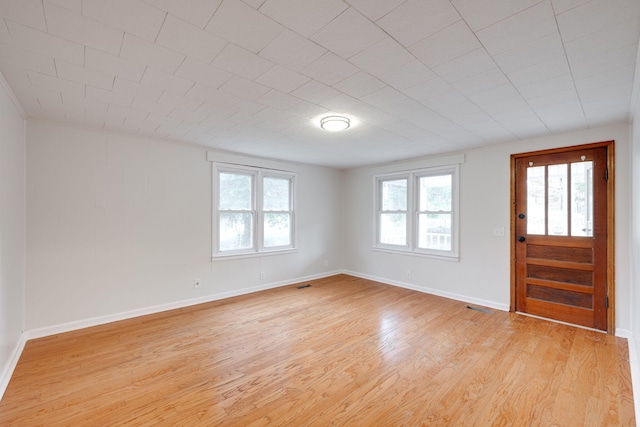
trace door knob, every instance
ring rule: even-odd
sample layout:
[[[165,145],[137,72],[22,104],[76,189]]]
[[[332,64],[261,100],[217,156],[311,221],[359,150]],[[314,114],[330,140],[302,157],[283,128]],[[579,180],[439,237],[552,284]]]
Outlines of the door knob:
[[[523,236],[519,236],[518,239],[519,242],[523,242],[527,239]]]

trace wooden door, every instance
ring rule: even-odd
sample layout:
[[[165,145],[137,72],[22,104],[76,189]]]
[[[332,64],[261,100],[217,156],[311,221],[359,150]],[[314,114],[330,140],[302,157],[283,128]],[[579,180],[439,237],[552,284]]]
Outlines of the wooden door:
[[[515,219],[515,310],[521,312],[606,331],[608,327],[608,203],[608,146],[583,146],[563,151],[556,150],[540,154],[534,153],[515,158]]]

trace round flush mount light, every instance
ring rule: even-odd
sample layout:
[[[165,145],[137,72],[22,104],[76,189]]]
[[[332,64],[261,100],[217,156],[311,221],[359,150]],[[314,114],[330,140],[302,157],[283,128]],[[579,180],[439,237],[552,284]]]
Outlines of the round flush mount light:
[[[342,131],[348,129],[350,126],[350,119],[343,116],[334,115],[330,116],[323,117],[320,121],[320,127],[325,130],[330,131]]]

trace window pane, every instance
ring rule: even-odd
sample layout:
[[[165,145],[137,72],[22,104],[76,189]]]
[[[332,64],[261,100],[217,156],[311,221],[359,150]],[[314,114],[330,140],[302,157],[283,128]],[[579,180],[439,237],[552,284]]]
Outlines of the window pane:
[[[571,163],[571,204],[572,208],[571,221],[571,236],[584,236],[593,237],[593,164],[590,160],[585,162],[575,163]]]
[[[423,214],[418,214],[418,247],[424,249],[428,249],[445,250],[450,251],[452,247],[451,242],[452,231],[451,214]]]
[[[224,210],[252,210],[252,180],[252,175],[223,172],[219,174],[219,209]]]
[[[290,213],[264,213],[264,247],[268,248],[270,247],[287,246],[291,244],[290,234]]]
[[[380,216],[380,243],[384,244],[399,245],[405,246],[407,242],[406,233],[406,214],[394,213],[382,213]]]
[[[381,210],[386,211],[396,211],[401,210],[403,211],[407,209],[407,179],[401,179],[397,180],[381,181],[382,189],[382,197]]]
[[[529,167],[527,170],[527,234],[533,234],[542,235],[546,234],[545,225],[546,212],[545,207],[546,194],[545,187],[545,166],[539,166],[537,167]]]
[[[420,195],[419,196],[419,211],[452,211],[452,196],[452,175],[442,175],[438,176],[421,177],[419,180]]]
[[[251,249],[253,246],[253,213],[240,213],[220,212],[220,222],[219,226],[220,234],[220,250],[225,251],[245,249]]]
[[[268,177],[263,179],[263,209],[267,211],[290,211],[290,180],[281,178]]]
[[[564,236],[568,235],[568,164],[548,165],[548,235],[560,235]]]

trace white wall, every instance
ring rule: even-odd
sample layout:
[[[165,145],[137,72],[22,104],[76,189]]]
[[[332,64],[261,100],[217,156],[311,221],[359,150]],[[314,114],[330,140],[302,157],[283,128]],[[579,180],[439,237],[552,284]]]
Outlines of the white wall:
[[[344,233],[344,269],[360,275],[396,284],[502,309],[508,309],[510,301],[510,247],[509,240],[510,218],[510,154],[610,140],[616,140],[616,326],[625,330],[630,330],[630,257],[630,154],[629,127],[626,123],[615,126],[509,143],[467,151],[465,163],[461,165],[460,262],[452,262],[407,255],[385,253],[372,250],[374,221],[372,168],[365,167],[349,170],[345,174]],[[493,227],[505,227],[505,237],[493,237]],[[406,270],[411,271],[411,278],[406,277]],[[399,162],[397,170],[404,169]]]
[[[207,161],[205,148],[29,120],[27,127],[27,266],[26,328],[30,330],[65,325],[62,330],[81,326],[89,319],[95,323],[150,309],[226,296],[328,274],[341,269],[341,171],[304,165],[294,165],[297,171],[298,251],[290,254],[211,262],[211,163]],[[194,278],[202,278],[202,287],[194,289]],[[265,279],[260,281],[260,272],[265,272]]]
[[[631,286],[630,303],[632,336],[629,343],[636,409],[636,414],[640,414],[640,356],[638,352],[640,340],[640,92],[640,65],[636,69],[633,113],[631,125],[631,142],[632,146],[631,161],[631,177],[632,181],[631,192],[631,234]],[[637,64],[640,64],[640,49],[639,47]]]
[[[24,119],[1,84],[0,87],[0,397],[1,397],[19,353],[18,348],[24,324],[25,251],[25,158],[24,135]]]

